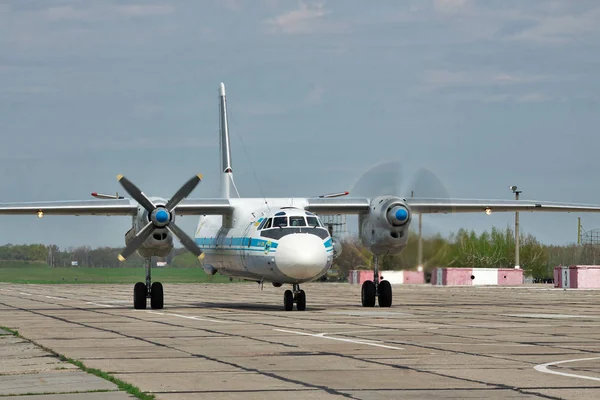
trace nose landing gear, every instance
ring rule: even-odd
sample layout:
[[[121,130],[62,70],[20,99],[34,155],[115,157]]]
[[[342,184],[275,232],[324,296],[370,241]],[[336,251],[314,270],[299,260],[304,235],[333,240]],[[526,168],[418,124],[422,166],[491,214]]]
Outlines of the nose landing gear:
[[[291,311],[293,308],[294,302],[298,311],[304,311],[306,307],[306,298],[305,291],[301,290],[299,284],[293,284],[292,290],[286,290],[284,293],[284,309],[287,311]]]

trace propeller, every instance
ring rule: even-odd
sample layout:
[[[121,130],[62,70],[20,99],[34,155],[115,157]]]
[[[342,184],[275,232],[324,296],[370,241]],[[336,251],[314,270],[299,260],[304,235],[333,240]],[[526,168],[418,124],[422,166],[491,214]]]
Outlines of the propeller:
[[[185,183],[180,188],[167,203],[165,206],[160,205],[156,206],[139,188],[128,179],[122,175],[118,175],[117,179],[130,196],[140,204],[148,213],[150,221],[145,225],[127,245],[123,251],[119,254],[118,259],[123,262],[132,254],[151,236],[155,229],[162,228],[168,229],[172,234],[178,238],[185,248],[197,256],[200,260],[204,258],[204,254],[191,237],[188,235],[172,221],[172,213],[178,203],[188,196],[202,180],[202,175],[198,174],[190,179]]]
[[[351,192],[353,196],[366,197],[372,198],[378,196],[389,195],[407,199],[411,197],[428,198],[449,199],[450,197],[447,190],[436,175],[427,168],[419,168],[406,185],[402,175],[402,166],[400,161],[394,160],[376,165],[370,168],[359,177],[355,183]],[[422,233],[426,231],[433,232],[440,232],[442,229],[430,220],[423,223]],[[426,259],[435,259],[439,252],[433,252],[436,254],[428,254]],[[413,226],[418,229],[418,221],[413,219]],[[439,218],[444,216],[436,216],[435,219]],[[428,264],[425,259],[423,264]]]

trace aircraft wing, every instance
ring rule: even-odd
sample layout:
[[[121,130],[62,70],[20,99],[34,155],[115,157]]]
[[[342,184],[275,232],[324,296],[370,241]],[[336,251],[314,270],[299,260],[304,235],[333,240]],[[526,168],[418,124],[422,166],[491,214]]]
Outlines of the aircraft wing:
[[[600,205],[594,205],[571,203],[564,203],[530,200],[499,200],[477,199],[446,199],[424,198],[408,198],[404,201],[415,214],[452,213],[473,213],[490,211],[491,212],[513,212],[517,211],[546,212],[600,212]],[[351,198],[309,198],[306,209],[312,212],[323,214],[359,214],[369,211],[370,198]]]
[[[233,211],[233,207],[228,199],[224,198],[215,198],[211,199],[207,198],[205,199],[183,199],[175,208],[175,213],[178,215],[223,215],[231,213]]]
[[[35,202],[4,203],[0,203],[0,214],[17,215],[37,215],[40,211],[45,215],[83,215],[132,216],[137,214],[138,209],[138,205],[135,201],[128,199],[109,199],[105,200],[93,199],[88,200],[47,201]],[[232,211],[232,207],[228,199],[183,199],[176,207],[174,212],[178,215],[203,215],[216,214],[221,215],[226,214]]]
[[[112,199],[110,200],[79,200],[57,201],[26,202],[12,203],[0,203],[0,214],[27,215],[36,215],[41,211],[45,215],[135,215],[137,211],[137,204],[127,199]]]
[[[414,213],[421,214],[444,213],[465,213],[488,212],[512,212],[519,211],[542,212],[600,212],[600,205],[593,205],[570,203],[564,203],[530,200],[498,200],[476,199],[437,199],[415,198],[407,198],[406,203]]]

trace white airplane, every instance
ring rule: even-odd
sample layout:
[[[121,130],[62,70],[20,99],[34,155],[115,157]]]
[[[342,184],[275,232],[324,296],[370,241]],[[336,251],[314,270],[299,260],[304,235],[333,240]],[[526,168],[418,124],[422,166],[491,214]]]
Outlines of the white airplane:
[[[169,199],[148,196],[121,174],[116,178],[133,199],[92,193],[98,199],[67,201],[52,201],[21,203],[0,203],[0,214],[36,215],[41,218],[45,215],[116,215],[132,217],[132,227],[125,235],[126,247],[118,257],[122,261],[135,252],[145,258],[146,281],[135,283],[133,294],[134,309],[146,309],[148,297],[152,309],[162,309],[164,304],[163,286],[158,282],[151,282],[151,257],[166,257],[173,248],[173,236],[177,237],[187,249],[196,255],[208,274],[220,273],[227,276],[272,283],[276,287],[290,283],[293,289],[284,291],[284,309],[290,311],[295,303],[297,310],[306,310],[306,296],[299,284],[319,279],[328,271],[339,248],[318,215],[345,214],[357,214],[359,218],[359,234],[363,244],[373,252],[374,278],[363,283],[361,290],[362,307],[373,307],[377,301],[380,307],[390,307],[392,303],[392,287],[387,280],[379,280],[378,259],[383,255],[401,252],[407,244],[409,227],[414,214],[466,212],[486,212],[544,211],[559,212],[600,212],[600,206],[532,201],[480,200],[409,198],[387,195],[372,197],[345,197],[349,192],[309,198],[232,198],[233,175],[228,127],[225,89],[222,82],[219,89],[220,119],[221,198],[205,199],[185,199],[203,178],[199,174],[188,181]],[[197,215],[200,219],[194,240],[175,224],[176,215]]]

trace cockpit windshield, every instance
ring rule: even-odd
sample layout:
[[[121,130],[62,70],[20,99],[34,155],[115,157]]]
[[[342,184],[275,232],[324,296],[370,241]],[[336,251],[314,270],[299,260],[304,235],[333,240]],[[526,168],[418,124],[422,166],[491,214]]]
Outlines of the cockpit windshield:
[[[286,227],[288,226],[287,221],[287,217],[283,216],[278,216],[273,219],[273,227]]]
[[[291,212],[288,213],[281,211],[274,214],[274,216],[269,218],[265,218],[258,226],[257,230],[264,230],[276,228],[292,228],[296,227],[300,228],[304,227],[313,228],[323,228],[324,226],[318,217],[314,214],[308,211],[299,215],[291,215]]]
[[[308,224],[308,226],[313,227],[320,227],[322,226],[319,220],[316,216],[308,216],[306,217]]]
[[[303,216],[290,216],[289,219],[290,226],[296,227],[305,226],[306,226],[306,222]]]

